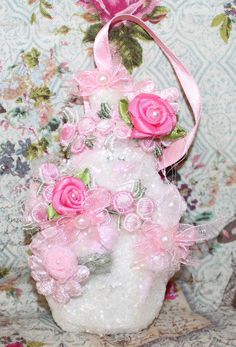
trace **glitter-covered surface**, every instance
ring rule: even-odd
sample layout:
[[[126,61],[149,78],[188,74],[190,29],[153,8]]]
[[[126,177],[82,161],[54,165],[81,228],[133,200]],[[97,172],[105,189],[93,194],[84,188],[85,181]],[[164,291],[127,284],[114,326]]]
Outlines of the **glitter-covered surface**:
[[[78,298],[71,299],[68,304],[61,305],[49,298],[47,298],[49,304],[54,318],[58,325],[64,330],[72,332],[88,332],[100,334],[107,334],[136,332],[150,325],[154,319],[158,314],[163,302],[166,285],[168,277],[166,273],[157,273],[153,281],[150,273],[140,268],[135,269],[133,265],[134,249],[136,236],[132,235],[124,234],[119,236],[119,240],[113,252],[113,260],[111,272],[107,274],[100,274],[92,276],[85,286],[83,295]],[[148,297],[145,296],[148,290]],[[150,292],[148,286],[151,285]]]

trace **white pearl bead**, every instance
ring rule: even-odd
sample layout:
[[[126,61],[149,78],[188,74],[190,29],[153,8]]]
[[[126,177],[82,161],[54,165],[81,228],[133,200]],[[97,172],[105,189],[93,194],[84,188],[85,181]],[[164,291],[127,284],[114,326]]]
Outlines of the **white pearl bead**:
[[[163,236],[162,239],[163,242],[168,242],[169,240],[167,236]]]
[[[102,83],[108,82],[107,81],[108,79],[106,75],[102,75],[99,77],[99,81]]]

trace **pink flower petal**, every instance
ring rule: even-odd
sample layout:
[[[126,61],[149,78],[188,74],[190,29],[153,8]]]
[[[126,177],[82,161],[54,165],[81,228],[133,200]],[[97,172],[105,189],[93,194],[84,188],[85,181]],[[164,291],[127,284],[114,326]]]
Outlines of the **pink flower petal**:
[[[54,290],[54,281],[52,278],[51,280],[43,282],[44,281],[40,282],[37,282],[36,285],[37,289],[40,295],[41,294],[47,296],[52,295],[52,294]]]
[[[48,205],[45,203],[38,203],[33,209],[31,213],[32,215],[33,220],[38,223],[45,222],[48,220],[48,216],[47,212],[48,210]]]
[[[83,152],[83,151],[85,148],[85,140],[84,136],[77,136],[75,140],[73,142],[71,146],[70,150],[72,154],[77,154]]]

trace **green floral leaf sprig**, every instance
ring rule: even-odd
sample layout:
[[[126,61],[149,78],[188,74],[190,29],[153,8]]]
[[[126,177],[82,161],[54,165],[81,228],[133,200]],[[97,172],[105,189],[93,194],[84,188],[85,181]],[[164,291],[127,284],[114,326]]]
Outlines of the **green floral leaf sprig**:
[[[214,17],[211,23],[211,27],[219,27],[220,29],[220,35],[222,39],[225,43],[228,43],[232,30],[233,26],[236,22],[236,2],[235,0],[230,3],[225,3],[224,6],[224,12],[219,14]]]
[[[110,34],[110,39],[116,47],[117,51],[121,58],[123,64],[130,73],[132,73],[134,69],[138,67],[142,64],[143,60],[143,51],[142,47],[139,42],[139,40],[148,41],[152,41],[152,39],[146,31],[136,24],[130,24],[122,24],[111,29]],[[84,33],[83,43],[91,43],[95,41],[96,36],[100,30],[103,26],[103,24],[100,20],[99,16],[86,13],[82,16],[87,22],[92,23],[87,29]],[[169,11],[166,7],[162,6],[156,6],[152,12],[144,16],[143,19],[148,21],[152,23],[159,23],[162,19],[166,17]]]
[[[69,33],[71,30],[71,28],[66,25],[62,25],[62,26],[55,30],[55,34],[65,35]]]
[[[35,101],[35,107],[39,107],[43,102],[49,103],[52,95],[52,93],[48,87],[49,86],[45,86],[47,85],[40,87],[36,87],[31,90],[30,97],[32,99]]]
[[[31,51],[25,53],[24,55],[24,59],[25,63],[29,68],[33,68],[37,66],[38,66],[39,62],[40,53],[36,48],[32,48]]]
[[[39,11],[43,17],[44,17],[48,19],[53,19],[52,15],[50,14],[49,10],[53,8],[52,4],[49,1],[45,0],[39,0]],[[32,25],[37,22],[37,17],[35,13],[32,13],[30,20],[31,25]],[[29,5],[30,5],[34,4],[37,0],[28,0]]]

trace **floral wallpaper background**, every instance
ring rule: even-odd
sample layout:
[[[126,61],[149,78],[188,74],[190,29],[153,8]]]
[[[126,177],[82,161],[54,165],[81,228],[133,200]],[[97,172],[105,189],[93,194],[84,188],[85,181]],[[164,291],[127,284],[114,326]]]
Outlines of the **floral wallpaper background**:
[[[0,212],[1,225],[0,230],[0,346],[17,347],[62,346],[95,346],[88,337],[73,337],[61,331],[55,324],[44,305],[44,301],[35,294],[27,269],[27,246],[30,236],[29,232],[23,227],[22,218],[25,197],[28,189],[32,162],[36,158],[60,152],[57,129],[63,117],[73,117],[81,111],[80,100],[73,96],[70,81],[75,71],[87,69],[92,66],[92,46],[96,34],[103,24],[119,10],[127,9],[127,1],[120,1],[118,8],[112,7],[107,0],[103,0],[109,11],[104,13],[96,1],[56,0],[2,0],[0,4]],[[226,3],[219,0],[188,0],[152,0],[149,6],[139,9],[136,14],[146,21],[189,68],[199,84],[203,99],[202,118],[197,138],[187,160],[178,169],[174,168],[168,171],[168,177],[175,181],[189,207],[185,217],[186,222],[202,223],[225,217],[220,235],[212,241],[199,246],[197,252],[199,260],[197,265],[183,271],[180,277],[184,292],[193,309],[206,316],[220,328],[213,327],[196,334],[164,340],[158,338],[156,342],[152,341],[152,346],[190,346],[190,340],[203,341],[204,345],[233,346],[233,332],[235,328],[235,294],[234,290],[236,255],[236,142],[235,138],[236,124],[235,112],[236,74],[236,0]],[[154,75],[159,88],[178,84],[165,58],[142,29],[135,26],[122,25],[111,30],[110,39],[119,52],[124,66],[140,80]],[[192,120],[182,96],[181,122],[188,128],[192,125]],[[167,300],[176,299],[175,284],[166,295]],[[100,345],[108,346],[121,345],[110,341]],[[227,318],[224,312],[227,305]],[[68,153],[59,153],[63,157]]]

